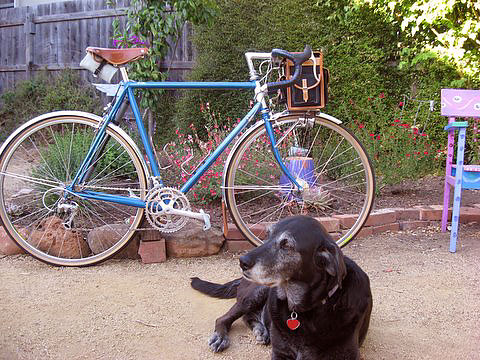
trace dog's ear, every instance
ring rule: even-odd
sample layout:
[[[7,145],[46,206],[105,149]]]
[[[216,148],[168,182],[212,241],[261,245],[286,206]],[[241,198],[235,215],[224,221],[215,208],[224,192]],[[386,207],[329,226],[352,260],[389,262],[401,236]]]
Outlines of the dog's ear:
[[[341,284],[343,280],[346,275],[346,269],[344,261],[343,256],[339,247],[336,244],[332,243],[325,247],[321,247],[317,248],[314,261],[317,266],[322,268],[335,280],[329,288],[333,288],[337,284],[341,289]]]

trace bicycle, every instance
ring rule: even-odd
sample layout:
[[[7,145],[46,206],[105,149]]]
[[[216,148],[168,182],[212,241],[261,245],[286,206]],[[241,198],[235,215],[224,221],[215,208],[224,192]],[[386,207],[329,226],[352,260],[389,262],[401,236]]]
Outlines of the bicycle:
[[[101,57],[101,66],[118,66],[122,76],[116,96],[102,117],[89,113],[74,111],[59,111],[38,116],[21,126],[5,141],[0,150],[0,216],[7,232],[21,248],[39,260],[57,266],[83,266],[95,264],[110,258],[124,248],[141,224],[144,216],[154,229],[167,233],[179,230],[192,218],[203,222],[205,231],[210,227],[210,216],[202,211],[193,211],[186,195],[205,172],[227,147],[233,144],[224,166],[222,187],[223,201],[238,229],[254,245],[259,246],[265,236],[263,229],[259,234],[256,223],[273,223],[286,216],[308,212],[313,216],[329,216],[337,214],[352,214],[356,217],[338,237],[337,243],[343,247],[358,233],[368,217],[373,204],[375,180],[370,161],[362,145],[340,120],[319,111],[292,111],[272,112],[267,101],[269,94],[289,87],[300,79],[303,64],[311,58],[312,50],[307,46],[303,53],[291,53],[276,48],[269,53],[245,52],[251,81],[243,82],[135,82],[128,78],[126,65],[144,55],[148,49],[113,49],[87,48]],[[143,124],[141,114],[134,93],[136,89],[249,89],[254,91],[253,106],[213,152],[201,162],[181,188],[169,187],[163,180],[157,154]],[[147,159],[129,134],[119,126],[128,105],[133,112],[141,142]],[[287,59],[294,63],[294,74],[290,79],[268,82],[268,77],[277,69],[280,59]]]

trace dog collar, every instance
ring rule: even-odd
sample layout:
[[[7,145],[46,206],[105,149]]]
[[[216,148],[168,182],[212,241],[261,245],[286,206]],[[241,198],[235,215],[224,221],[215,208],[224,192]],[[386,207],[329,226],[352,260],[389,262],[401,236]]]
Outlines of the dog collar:
[[[291,313],[290,317],[286,322],[288,328],[293,331],[294,330],[298,329],[300,326],[300,321],[297,319],[298,315],[295,311],[294,309]],[[331,297],[332,297],[339,287],[339,285],[337,285],[331,289],[328,293],[328,296],[324,299],[322,301],[322,305],[326,304],[327,299]]]
[[[324,305],[328,299],[328,298],[332,297],[334,293],[338,290],[339,286],[338,284],[332,288],[328,293],[328,296],[322,300],[322,305]]]

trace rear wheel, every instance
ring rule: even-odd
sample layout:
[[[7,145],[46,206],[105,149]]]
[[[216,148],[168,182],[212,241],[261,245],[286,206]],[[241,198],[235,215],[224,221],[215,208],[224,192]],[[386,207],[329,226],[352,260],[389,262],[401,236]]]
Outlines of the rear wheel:
[[[95,264],[112,256],[123,248],[133,235],[142,218],[144,209],[102,201],[80,198],[67,189],[87,153],[98,128],[100,121],[80,116],[53,116],[43,120],[35,121],[9,140],[0,157],[0,215],[6,230],[19,246],[36,258],[50,264],[64,266],[82,266]],[[88,178],[77,187],[83,190],[105,193],[109,195],[132,196],[144,199],[147,186],[147,181],[142,162],[134,148],[115,127],[108,127],[106,139],[101,152],[88,170]]]
[[[308,116],[303,114],[289,116],[271,121],[282,160],[305,190],[297,191],[285,175],[276,161],[264,126],[257,126],[243,137],[235,149],[226,171],[226,201],[234,222],[247,239],[255,245],[260,245],[266,236],[265,228],[259,224],[272,224],[287,216],[304,214],[319,218],[340,215],[349,215],[334,237],[339,247],[346,244],[361,230],[373,206],[375,184],[374,173],[369,159],[362,145],[350,131],[328,119],[321,116]]]

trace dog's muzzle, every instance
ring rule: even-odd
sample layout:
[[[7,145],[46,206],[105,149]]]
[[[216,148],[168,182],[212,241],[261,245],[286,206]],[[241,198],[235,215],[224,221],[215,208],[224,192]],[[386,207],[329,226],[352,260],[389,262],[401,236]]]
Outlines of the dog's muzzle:
[[[254,262],[252,258],[247,254],[242,256],[239,259],[241,269],[245,272],[252,268],[254,264]]]

